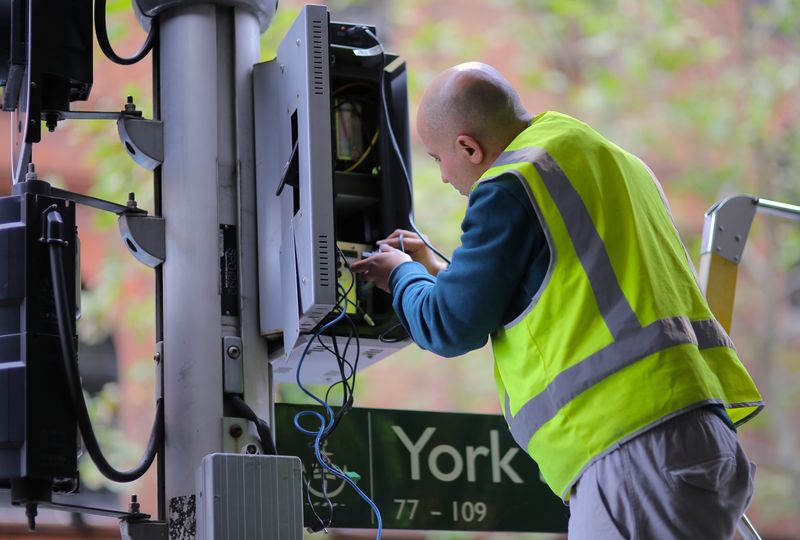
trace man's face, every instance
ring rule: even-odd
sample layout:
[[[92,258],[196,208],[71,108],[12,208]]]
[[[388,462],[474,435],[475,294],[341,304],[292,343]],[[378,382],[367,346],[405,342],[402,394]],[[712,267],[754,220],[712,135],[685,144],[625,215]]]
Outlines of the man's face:
[[[459,193],[465,196],[469,196],[472,187],[480,176],[474,165],[469,160],[468,155],[463,149],[458,147],[454,137],[438,137],[427,130],[424,121],[418,118],[418,130],[420,137],[429,155],[437,162],[443,182],[451,184]]]

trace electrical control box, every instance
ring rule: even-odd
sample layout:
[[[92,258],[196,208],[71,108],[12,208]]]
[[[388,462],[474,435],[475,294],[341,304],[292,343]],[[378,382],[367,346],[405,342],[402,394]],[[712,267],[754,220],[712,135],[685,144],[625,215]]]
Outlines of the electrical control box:
[[[407,82],[405,62],[379,47],[375,27],[330,21],[326,6],[306,5],[280,45],[276,59],[255,66],[254,76],[259,244],[259,268],[261,331],[271,339],[272,370],[277,380],[293,380],[297,363],[304,350],[303,381],[330,382],[340,379],[340,372],[329,351],[334,336],[348,336],[355,331],[345,320],[323,333],[318,343],[308,344],[316,329],[331,319],[334,306],[345,307],[358,332],[362,367],[375,362],[410,343],[392,310],[391,296],[351,273],[347,264],[376,249],[376,242],[398,228],[408,229],[411,201]]]
[[[11,487],[13,501],[26,500],[49,501],[51,491],[71,492],[77,488],[77,427],[65,380],[57,317],[54,302],[48,245],[42,242],[45,211],[54,204],[63,217],[67,240],[64,256],[67,283],[76,283],[76,259],[75,208],[73,203],[52,197],[35,189],[45,183],[32,181],[15,184],[13,195],[0,199],[0,487]],[[67,287],[69,308],[75,313],[76,287]]]
[[[197,540],[221,540],[233,538],[241,540],[256,540],[266,538],[286,540],[301,540],[303,536],[303,501],[302,464],[299,458],[292,456],[282,456],[214,453],[205,456],[196,473]]]

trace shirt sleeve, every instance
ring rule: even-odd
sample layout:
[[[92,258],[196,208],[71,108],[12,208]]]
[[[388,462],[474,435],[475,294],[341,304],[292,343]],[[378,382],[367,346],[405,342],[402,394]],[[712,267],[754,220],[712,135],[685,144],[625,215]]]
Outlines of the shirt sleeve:
[[[393,307],[404,326],[419,346],[445,357],[454,357],[484,346],[491,333],[502,326],[504,315],[521,289],[527,290],[524,281],[537,250],[546,249],[543,232],[525,191],[519,185],[520,181],[515,176],[505,176],[483,183],[473,190],[462,225],[461,246],[454,252],[450,266],[433,278],[420,263],[408,262],[397,267],[390,276],[389,285],[393,295]]]

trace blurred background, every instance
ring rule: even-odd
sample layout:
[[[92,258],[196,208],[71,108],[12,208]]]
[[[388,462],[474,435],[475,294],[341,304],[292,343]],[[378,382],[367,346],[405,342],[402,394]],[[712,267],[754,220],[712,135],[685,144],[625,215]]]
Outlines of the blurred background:
[[[424,87],[437,73],[455,64],[473,60],[494,64],[517,88],[531,114],[556,109],[581,119],[648,163],[665,187],[679,231],[696,264],[704,212],[716,201],[731,194],[746,193],[800,205],[800,1],[784,0],[334,0],[326,2],[334,20],[373,23],[386,46],[408,63],[412,134],[416,107]],[[767,409],[739,432],[747,451],[758,467],[756,492],[748,513],[764,539],[800,539],[800,225],[757,215],[741,264],[732,338],[767,402]],[[145,447],[153,412],[153,300],[151,272],[134,260],[121,245],[114,217],[80,207],[78,216],[82,247],[83,314],[79,325],[82,374],[102,446],[118,468],[134,464]],[[360,374],[355,406],[424,410],[499,413],[488,347],[457,359],[443,359],[412,346]],[[152,177],[123,154],[112,122],[64,122],[54,134],[46,134],[33,152],[39,174],[61,187],[123,202],[134,191],[141,207],[152,209]],[[446,253],[457,247],[466,200],[439,179],[438,169],[414,134],[412,138],[415,217],[420,228]],[[97,49],[95,53],[95,80],[91,100],[77,109],[119,110],[129,94],[148,118],[152,116],[150,60],[128,68],[109,63]],[[145,511],[156,514],[154,470],[132,486],[105,482],[85,456],[81,465],[81,481],[100,507],[124,507],[132,493],[137,493]],[[39,538],[120,538],[114,520],[42,511]],[[135,52],[145,36],[132,14],[130,0],[108,0],[109,31],[120,55]],[[262,39],[262,60],[274,58],[275,48],[302,6],[302,1],[281,0],[275,20]],[[384,538],[445,540],[557,538],[552,535],[437,532],[385,533]],[[0,499],[0,539],[25,538],[24,513]],[[7,193],[11,186],[9,152],[0,157],[0,192]],[[333,531],[327,538],[373,538],[371,531]],[[0,147],[9,148],[9,115],[0,115]],[[295,387],[278,387],[279,401],[302,402]]]

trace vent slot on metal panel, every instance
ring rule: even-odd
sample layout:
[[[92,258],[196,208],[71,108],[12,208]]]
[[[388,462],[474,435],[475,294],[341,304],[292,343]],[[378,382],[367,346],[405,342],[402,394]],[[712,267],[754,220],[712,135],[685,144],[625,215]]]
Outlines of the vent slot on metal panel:
[[[312,20],[312,61],[313,91],[315,95],[323,95],[325,87],[324,72],[324,63],[326,56],[323,29],[323,22],[318,20]]]
[[[326,287],[330,286],[330,271],[331,267],[330,260],[330,246],[328,238],[328,235],[320,234],[318,237],[319,271],[319,281],[321,286]]]

